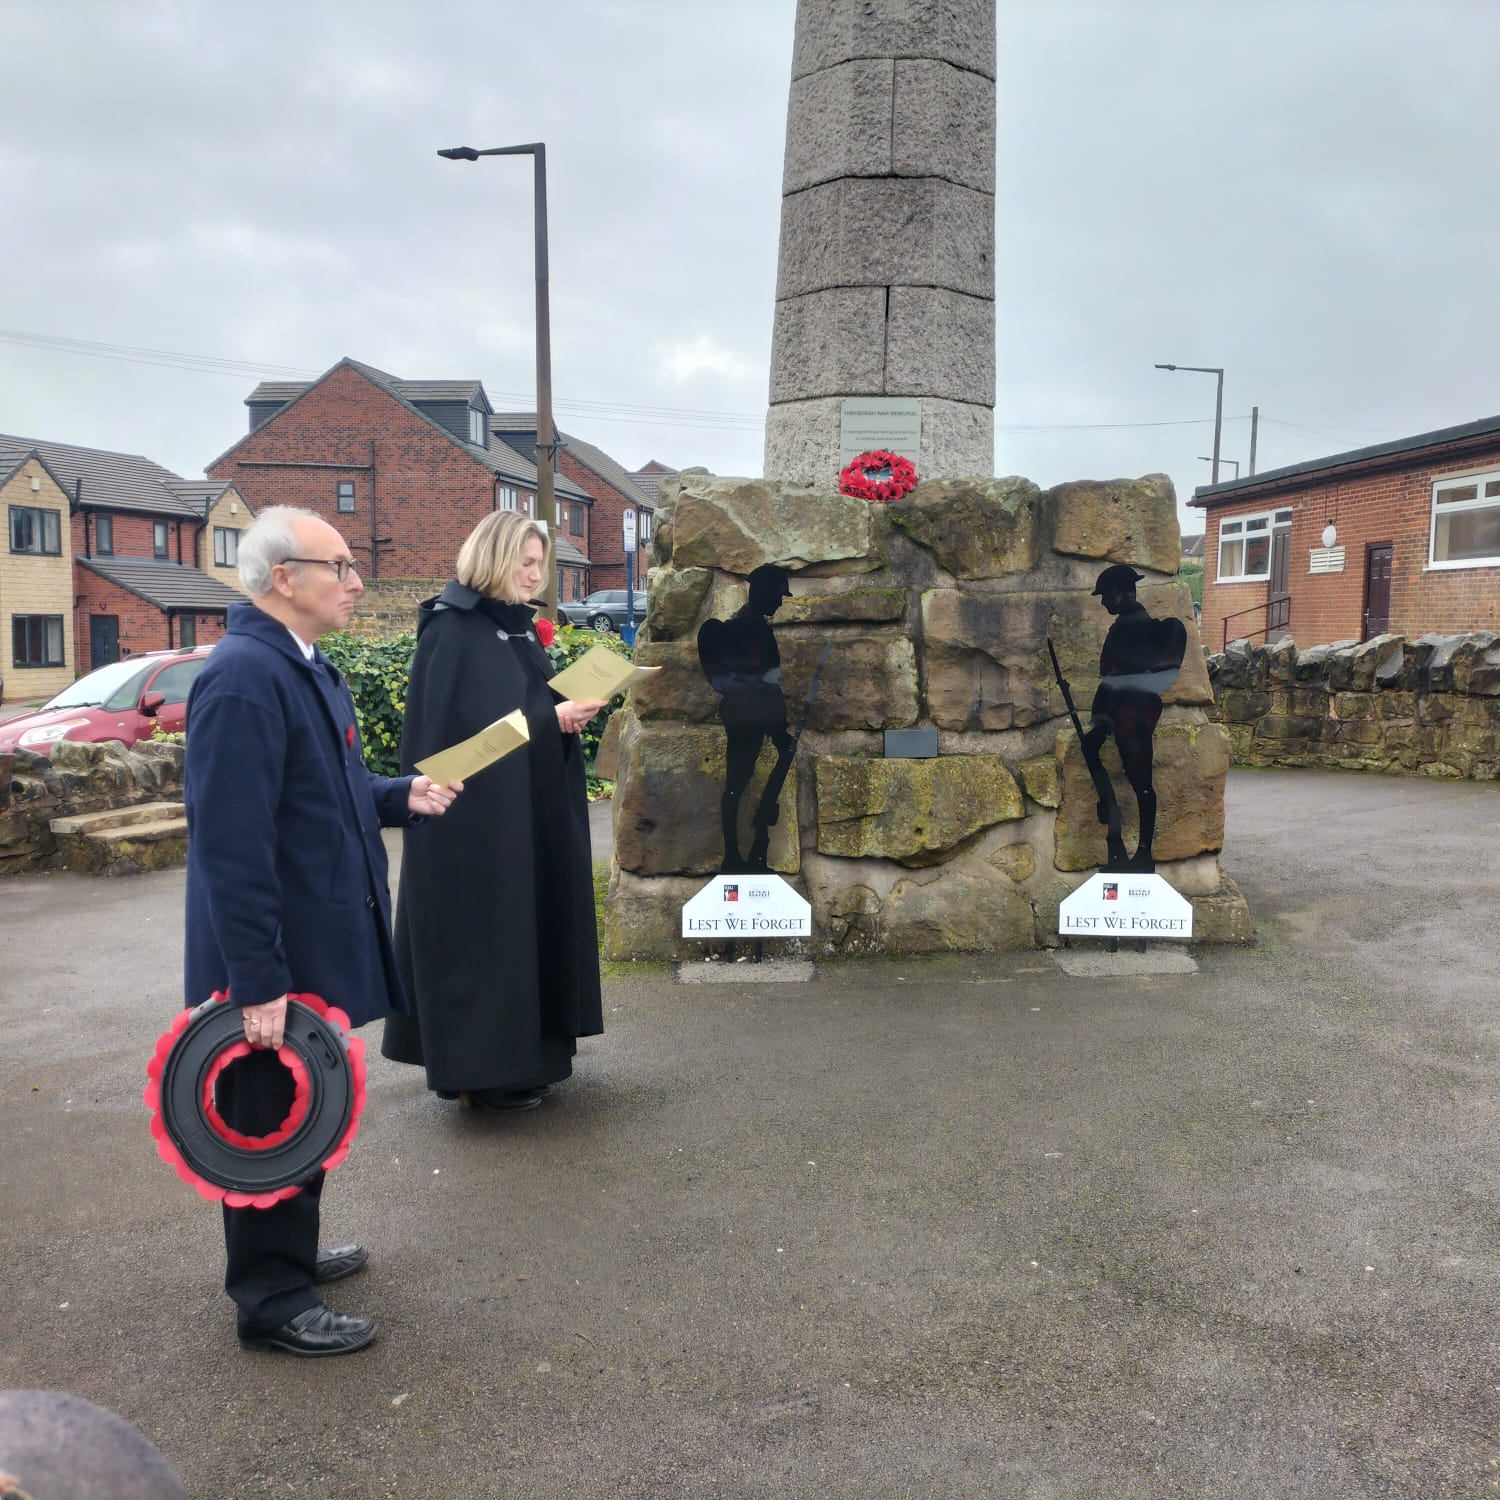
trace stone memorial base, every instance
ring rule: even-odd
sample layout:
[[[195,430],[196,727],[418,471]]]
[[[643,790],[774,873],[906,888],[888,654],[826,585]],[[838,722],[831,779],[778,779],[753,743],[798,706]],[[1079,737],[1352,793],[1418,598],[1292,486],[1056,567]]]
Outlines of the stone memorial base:
[[[1208,716],[1214,702],[1187,587],[1176,579],[1181,547],[1172,488],[1167,477],[1065,484],[1045,492],[1024,478],[931,480],[890,506],[787,483],[688,474],[668,483],[656,520],[647,617],[637,661],[663,668],[618,715],[613,871],[605,907],[603,950],[610,959],[680,959],[700,954],[680,933],[680,908],[720,866],[725,735],[696,651],[696,633],[705,619],[730,617],[746,600],[748,573],[765,563],[787,568],[792,592],[773,617],[791,729],[797,728],[817,661],[832,642],[771,839],[769,863],[812,903],[814,935],[802,953],[908,953],[1057,947],[1058,904],[1106,858],[1094,791],[1047,657],[1051,638],[1086,724],[1108,617],[1091,589],[1105,564],[1126,562],[1145,575],[1137,594],[1151,615],[1184,621],[1189,649],[1155,735],[1156,868],[1194,907],[1194,942],[1248,941],[1254,931],[1244,899],[1219,868],[1230,735]],[[937,759],[885,758],[885,729],[935,728]],[[1111,743],[1105,750],[1133,849],[1135,803]],[[742,808],[742,848],[749,844],[748,818],[775,757],[767,745]]]

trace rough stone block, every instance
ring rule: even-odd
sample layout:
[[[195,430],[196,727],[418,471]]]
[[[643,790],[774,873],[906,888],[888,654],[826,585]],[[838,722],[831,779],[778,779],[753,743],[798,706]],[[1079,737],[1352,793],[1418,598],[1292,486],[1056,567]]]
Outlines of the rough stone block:
[[[661,671],[631,690],[631,706],[642,720],[668,720],[692,723],[704,723],[717,721],[719,698],[705,678],[699,661],[695,638],[673,641],[652,641],[638,646],[635,661],[642,667],[661,667]]]
[[[992,79],[945,62],[927,59],[902,59],[895,62],[894,111],[889,119],[892,171],[900,177],[937,176],[992,195],[996,186],[996,98]]]
[[[977,594],[951,589],[924,592],[921,607],[928,712],[940,729],[999,729],[1022,728],[1063,714],[1065,708],[1051,668],[1046,641],[1053,641],[1080,715],[1085,716],[1097,682],[1099,653],[1110,618],[1094,597],[1079,590]],[[1162,700],[1167,704],[1212,704],[1212,692],[1192,621],[1190,593],[1184,584],[1141,585],[1137,596],[1154,617],[1175,616],[1188,627],[1188,647],[1181,672]]]
[[[1029,479],[1010,477],[996,480],[960,479],[930,480],[919,484],[910,494],[888,507],[891,524],[933,555],[941,567],[959,579],[969,580],[1000,577],[1033,570],[1040,556],[1038,529],[1040,491]]]
[[[707,874],[719,870],[724,856],[720,814],[725,768],[725,736],[719,728],[637,722],[626,726],[621,737],[622,774],[617,785],[614,830],[615,863],[621,868],[640,875]],[[772,830],[768,862],[774,872],[791,873],[798,869],[797,768],[793,767],[780,798],[780,818]],[[750,819],[776,756],[773,747],[765,746],[741,806],[740,851],[747,849],[751,838]]]
[[[835,487],[841,467],[840,420],[842,397],[827,397],[772,404],[768,411],[764,469],[768,478],[830,490]],[[994,419],[991,407],[923,397],[918,472],[923,479],[992,475],[994,468]]]
[[[1374,715],[1374,704],[1372,695],[1368,693],[1338,692],[1331,700],[1334,714],[1341,720],[1369,719]]]
[[[794,79],[790,90],[782,191],[786,194],[842,177],[888,175],[891,171],[895,65],[892,59],[871,57],[852,60]],[[990,86],[991,110],[993,115],[993,90]],[[993,161],[993,124],[990,150]]]
[[[1021,783],[1027,796],[1041,806],[1054,810],[1061,802],[1062,790],[1059,766],[1055,756],[1048,754],[1031,758],[1022,763],[1019,768]]]
[[[989,300],[994,296],[995,197],[936,178],[841,178],[783,198],[777,302],[833,287],[939,286]]]
[[[1153,783],[1158,797],[1158,820],[1154,847],[1156,858],[1164,862],[1191,858],[1222,849],[1224,833],[1224,791],[1230,759],[1230,736],[1222,725],[1162,722],[1154,737]],[[1106,859],[1105,829],[1097,820],[1096,794],[1076,736],[1071,729],[1058,735],[1057,749],[1063,772],[1063,795],[1055,823],[1056,868],[1071,871],[1100,867]],[[1108,741],[1102,755],[1125,819],[1126,848],[1134,849],[1138,830],[1138,813],[1134,795],[1120,768],[1116,748]]]
[[[884,393],[888,336],[885,287],[832,287],[776,303],[770,393],[771,402],[802,400],[820,396],[877,395]],[[989,400],[993,402],[993,372],[991,368]],[[953,353],[952,343],[944,343],[944,355]],[[993,330],[990,337],[991,367],[993,362]],[[988,305],[993,325],[993,304]],[[926,389],[914,384],[913,392]]]
[[[794,37],[792,76],[795,80],[853,58],[931,58],[946,61],[994,80],[996,74],[996,10],[988,0],[830,0],[798,7]]]
[[[1036,926],[1030,901],[1005,871],[982,859],[974,859],[961,867],[951,866],[902,878],[884,901],[877,921],[883,950],[890,953],[975,952],[1029,949],[1036,944]]]
[[[812,761],[817,799],[817,846],[820,853],[852,858],[884,857],[914,868],[943,862],[980,830],[1024,816],[1024,803],[1019,787],[998,755],[974,755],[912,760],[820,755]]]
[[[1211,894],[1190,896],[1194,920],[1193,944],[1245,944],[1255,940],[1255,925],[1246,899],[1234,881],[1225,873],[1219,890]]]
[[[884,565],[884,552],[869,502],[832,490],[816,490],[778,482],[696,475],[685,477],[673,508],[672,561],[678,569],[703,565],[746,576],[758,566],[769,563],[797,571],[817,564],[824,572],[868,572]]]
[[[776,624],[821,623],[889,623],[904,619],[907,597],[905,589],[861,586],[832,593],[799,594],[787,599],[775,616]]]
[[[605,898],[600,936],[602,956],[611,961],[663,961],[700,956],[702,945],[681,937],[681,908],[703,887],[703,878],[641,878],[621,869],[615,871]]]
[[[903,395],[932,396],[993,408],[995,396],[995,305],[992,299],[933,287],[890,287],[882,390]],[[861,386],[831,386],[822,392],[860,393]]]
[[[650,639],[654,641],[674,640],[691,633],[712,580],[712,572],[706,568],[652,568],[648,574],[648,599],[646,627]]]
[[[1053,520],[1053,548],[1060,553],[1100,560],[1105,563],[1124,563],[1158,573],[1177,574],[1181,560],[1181,541],[1173,484],[1165,474],[1151,474],[1135,480],[1081,481],[1062,484],[1047,491],[1042,499]]]

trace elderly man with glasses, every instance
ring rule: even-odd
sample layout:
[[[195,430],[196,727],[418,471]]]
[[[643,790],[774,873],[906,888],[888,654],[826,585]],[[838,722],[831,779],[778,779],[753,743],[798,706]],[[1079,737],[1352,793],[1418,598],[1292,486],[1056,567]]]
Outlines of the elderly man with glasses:
[[[289,1113],[292,1077],[278,1060],[289,993],[311,992],[347,1012],[355,1026],[406,1007],[392,950],[386,856],[379,829],[445,813],[459,787],[441,788],[424,776],[383,778],[366,771],[351,693],[315,642],[347,625],[363,586],[340,532],[309,511],[277,506],[262,512],[240,538],[239,577],[252,602],[229,608],[226,632],[196,682],[188,704],[185,787],[189,832],[184,997],[191,1008],[221,990],[240,1008],[251,1054],[220,1074],[218,1110],[229,1127],[255,1137],[273,1132]],[[316,1286],[362,1270],[368,1256],[360,1245],[318,1249],[321,1171],[297,1195],[268,1209],[223,1209],[227,1254],[226,1290],[236,1304],[241,1346],[311,1357],[349,1353],[368,1344],[377,1333],[371,1318],[340,1315],[323,1305]]]

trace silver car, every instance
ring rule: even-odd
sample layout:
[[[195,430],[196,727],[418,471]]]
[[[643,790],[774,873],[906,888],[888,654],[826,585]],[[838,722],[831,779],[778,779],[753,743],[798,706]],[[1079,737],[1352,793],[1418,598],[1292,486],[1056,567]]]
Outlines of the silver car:
[[[606,633],[620,630],[627,622],[626,589],[607,589],[593,592],[582,600],[563,603],[558,609],[567,625],[582,626]],[[643,623],[646,612],[647,595],[643,590],[635,593],[634,617],[637,624]]]

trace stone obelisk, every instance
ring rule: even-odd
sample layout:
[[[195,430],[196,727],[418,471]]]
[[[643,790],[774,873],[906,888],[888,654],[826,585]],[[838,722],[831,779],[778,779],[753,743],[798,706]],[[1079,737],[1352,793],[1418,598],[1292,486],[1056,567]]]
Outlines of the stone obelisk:
[[[765,462],[766,477],[832,486],[841,466],[841,421],[857,409],[905,409],[920,404],[920,439],[914,459],[921,478],[991,475],[994,467],[995,123],[996,0],[798,0],[790,95]],[[902,402],[844,402],[869,397],[911,399]]]

